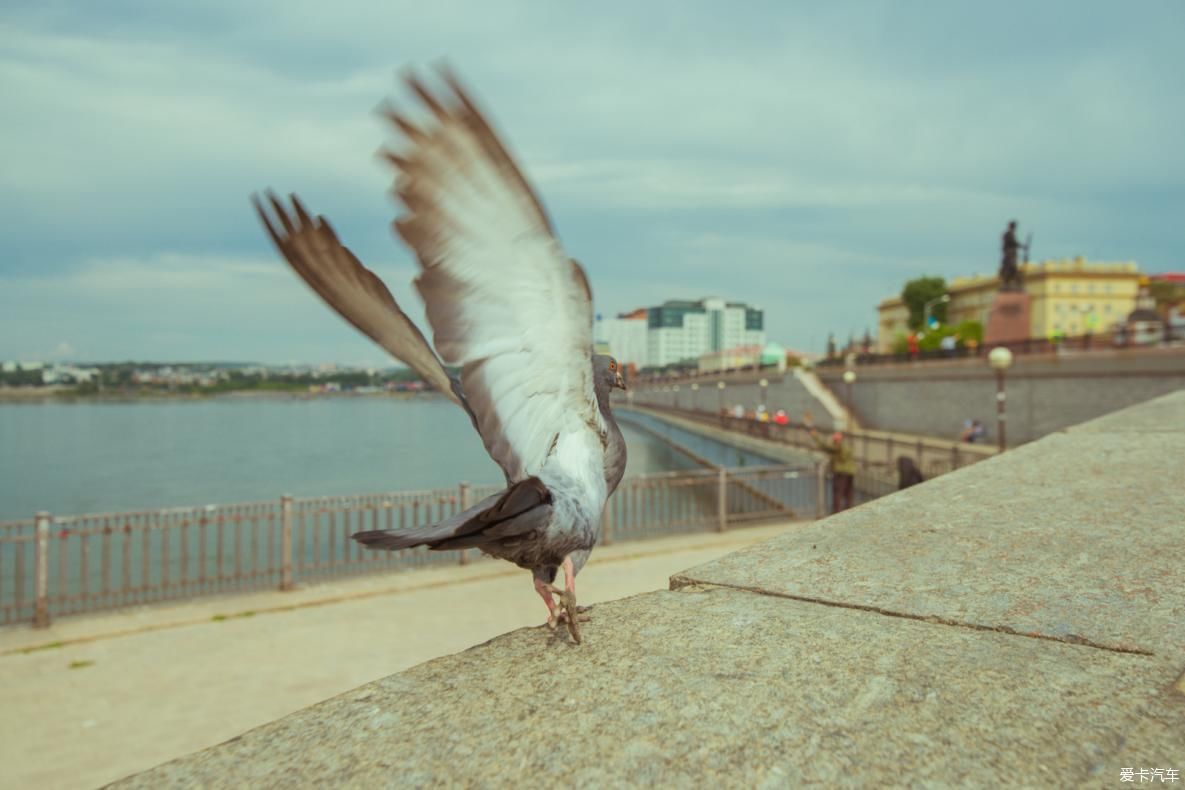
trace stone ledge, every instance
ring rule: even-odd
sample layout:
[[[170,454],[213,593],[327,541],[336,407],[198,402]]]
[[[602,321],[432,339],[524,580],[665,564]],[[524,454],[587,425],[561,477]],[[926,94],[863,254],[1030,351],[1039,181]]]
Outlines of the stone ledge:
[[[1168,669],[1158,659],[1000,634],[990,634],[711,587],[688,587],[678,592],[658,592],[597,606],[585,646],[576,647],[540,629],[525,629],[357,689],[211,749],[130,778],[119,787],[461,785],[504,786],[530,779],[586,786],[794,785],[805,782],[966,784],[1071,783],[1092,778],[1116,780],[1122,765],[1181,765],[1181,753],[1170,752],[1171,735],[1185,731],[1185,698],[1173,704]]]

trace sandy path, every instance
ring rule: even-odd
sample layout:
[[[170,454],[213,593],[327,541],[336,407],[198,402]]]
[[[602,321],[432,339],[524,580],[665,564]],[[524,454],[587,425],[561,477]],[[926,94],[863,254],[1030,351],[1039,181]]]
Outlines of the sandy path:
[[[19,627],[0,630],[0,788],[92,787],[222,741],[288,713],[437,656],[461,650],[513,629],[542,622],[543,608],[531,589],[528,574],[504,563],[482,562],[464,567],[435,569],[321,585],[283,594],[274,592],[227,597],[61,621],[45,632]],[[594,603],[667,587],[668,576],[793,527],[785,524],[713,534],[674,537],[600,548],[580,577],[582,602]],[[56,642],[62,646],[22,653],[28,647]]]

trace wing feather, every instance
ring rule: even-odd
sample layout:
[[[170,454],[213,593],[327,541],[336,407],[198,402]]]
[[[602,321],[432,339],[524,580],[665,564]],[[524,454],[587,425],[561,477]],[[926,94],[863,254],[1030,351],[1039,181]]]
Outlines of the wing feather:
[[[594,432],[603,436],[603,421],[596,405],[592,376],[592,305],[587,280],[581,268],[564,254],[541,203],[495,133],[453,76],[444,74],[445,90],[435,95],[412,75],[406,82],[430,112],[428,124],[414,125],[389,107],[384,113],[407,140],[401,151],[386,155],[396,172],[395,191],[405,207],[394,228],[415,253],[423,270],[415,284],[424,300],[437,351],[446,364],[461,366],[460,378],[486,448],[513,482],[537,474],[555,450],[558,436]],[[581,441],[578,445],[592,447],[598,442]]]
[[[341,243],[330,224],[322,217],[313,218],[295,195],[291,196],[291,211],[277,198],[269,193],[267,207],[255,196],[252,201],[263,224],[278,250],[293,269],[324,301],[347,321],[382,347],[395,358],[410,366],[431,386],[465,409],[476,422],[458,381],[449,375],[419,329],[402,310],[381,280],[361,263],[351,251]]]

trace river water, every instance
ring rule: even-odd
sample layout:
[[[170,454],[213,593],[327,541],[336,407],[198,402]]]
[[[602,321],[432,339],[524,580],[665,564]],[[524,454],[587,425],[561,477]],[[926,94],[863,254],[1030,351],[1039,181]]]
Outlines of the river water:
[[[60,515],[269,500],[287,493],[298,497],[451,487],[463,482],[496,483],[502,478],[464,414],[448,401],[430,396],[405,400],[375,397],[284,398],[228,397],[201,400],[101,401],[0,404],[0,520],[28,518],[41,509]],[[693,462],[651,436],[622,425],[629,450],[628,475],[696,468]]]

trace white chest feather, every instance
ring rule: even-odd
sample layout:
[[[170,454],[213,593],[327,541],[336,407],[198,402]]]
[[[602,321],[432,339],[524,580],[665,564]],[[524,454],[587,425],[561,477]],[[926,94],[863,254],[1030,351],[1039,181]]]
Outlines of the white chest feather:
[[[604,477],[604,448],[598,435],[586,429],[561,433],[556,441],[554,450],[541,472],[540,477],[550,487],[554,484],[565,489],[584,502],[592,514],[598,517],[607,497],[607,488]]]

